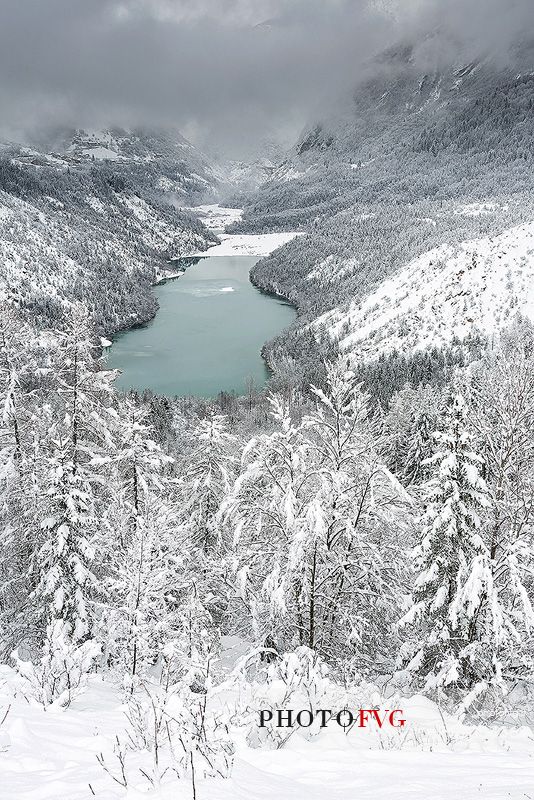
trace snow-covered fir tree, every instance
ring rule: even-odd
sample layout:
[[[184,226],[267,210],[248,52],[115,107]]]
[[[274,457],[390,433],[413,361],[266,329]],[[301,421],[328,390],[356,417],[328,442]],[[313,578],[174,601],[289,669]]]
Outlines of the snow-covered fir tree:
[[[103,476],[97,473],[92,463],[109,441],[106,410],[111,401],[111,374],[100,370],[95,359],[96,345],[91,333],[86,310],[78,307],[74,309],[66,331],[56,333],[57,359],[53,366],[59,401],[56,416],[48,430],[41,457],[43,473],[43,503],[41,525],[44,534],[42,543],[34,556],[40,579],[35,595],[35,601],[41,608],[46,625],[60,619],[65,627],[65,635],[75,643],[82,642],[91,636],[92,616],[88,600],[94,578],[91,569],[97,525],[96,491],[103,483]]]
[[[447,694],[463,702],[463,708],[469,708],[490,689],[502,688],[502,666],[499,660],[499,650],[505,635],[506,619],[495,584],[490,551],[484,537],[484,525],[492,503],[488,488],[482,476],[483,460],[473,449],[467,427],[468,412],[464,398],[458,393],[452,401],[444,430],[436,434],[437,451],[429,461],[434,474],[427,485],[427,508],[422,522],[421,541],[415,552],[416,577],[412,595],[413,605],[400,623],[414,626],[416,635],[413,655],[407,669],[423,678],[423,689],[439,697]]]
[[[31,521],[31,548],[27,567],[36,582],[31,595],[38,625],[32,633],[35,637],[33,649],[42,646],[43,654],[37,669],[42,676],[36,679],[47,684],[43,697],[51,702],[63,696],[66,688],[73,684],[81,663],[88,667],[87,656],[93,636],[94,611],[92,601],[96,593],[96,580],[92,570],[101,501],[105,496],[103,475],[94,469],[92,461],[110,441],[105,411],[111,400],[111,374],[101,371],[95,357],[95,347],[86,310],[76,306],[64,331],[58,332],[48,339],[52,347],[48,372],[52,390],[53,408],[47,403],[39,409],[41,433],[34,462],[38,475],[38,496]],[[17,657],[23,673],[28,673],[18,652]]]

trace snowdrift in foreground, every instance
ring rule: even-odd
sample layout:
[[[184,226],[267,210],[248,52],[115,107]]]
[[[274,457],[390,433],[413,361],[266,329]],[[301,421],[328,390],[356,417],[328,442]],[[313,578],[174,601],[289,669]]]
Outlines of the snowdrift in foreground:
[[[338,308],[321,316],[313,325],[316,332],[325,331],[332,339],[339,340],[341,349],[369,360],[396,350],[406,352],[449,344],[454,336],[462,338],[477,331],[490,335],[504,328],[518,311],[534,321],[534,223],[528,223],[511,229],[498,236],[467,241],[454,248],[447,245],[430,251],[415,259],[364,299],[353,303],[346,309]]]
[[[330,800],[432,800],[455,800],[461,790],[462,800],[523,800],[532,793],[532,730],[526,727],[510,728],[469,727],[443,714],[428,699],[417,696],[403,702],[408,728],[381,733],[353,730],[346,734],[339,727],[327,728],[311,741],[296,731],[281,749],[250,749],[240,728],[232,731],[238,749],[232,775],[229,779],[210,779],[197,781],[197,800]],[[9,667],[0,667],[0,721],[9,710],[0,729],[0,800],[87,800],[95,796],[103,800],[153,798],[191,800],[191,781],[165,775],[159,788],[151,787],[140,770],[151,771],[152,757],[148,752],[133,752],[126,757],[128,788],[123,788],[104,771],[96,759],[99,754],[119,778],[121,772],[114,754],[115,740],[126,741],[127,722],[119,693],[111,684],[94,676],[87,691],[66,710],[43,709],[25,699],[26,687]]]

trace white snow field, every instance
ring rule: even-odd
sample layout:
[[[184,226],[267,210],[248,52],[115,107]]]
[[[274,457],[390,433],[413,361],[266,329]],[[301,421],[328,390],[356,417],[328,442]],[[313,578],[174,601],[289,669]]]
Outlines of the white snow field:
[[[265,256],[303,233],[293,232],[279,232],[264,234],[233,234],[219,233],[220,244],[210,246],[208,251],[202,250],[192,253],[192,256],[254,256],[261,257]],[[197,213],[203,224],[209,229],[215,231],[221,231],[228,225],[241,219],[244,210],[224,207],[217,204],[206,204],[190,208],[183,207],[185,210]]]
[[[238,729],[232,731],[238,749],[231,778],[197,780],[195,800],[527,800],[534,797],[534,731],[526,727],[492,728],[464,726],[446,715],[442,717],[433,703],[419,696],[402,702],[408,727],[379,734],[353,728],[348,734],[338,727],[324,729],[314,741],[308,741],[299,732],[292,735],[281,750],[253,749],[246,746],[244,734]],[[191,781],[166,774],[158,788],[152,787],[140,770],[150,771],[151,755],[134,751],[126,756],[127,789],[106,774],[96,759],[99,753],[117,777],[121,774],[113,755],[116,736],[125,743],[127,722],[118,691],[109,683],[93,676],[87,689],[67,710],[43,709],[25,698],[24,682],[8,667],[0,667],[0,721],[8,712],[0,728],[0,800],[118,800],[123,797],[129,800],[193,800]]]
[[[313,323],[314,330],[322,330],[339,342],[342,350],[370,360],[396,349],[405,353],[434,346],[448,345],[455,336],[463,338],[476,330],[490,336],[506,326],[518,311],[534,321],[534,222],[509,229],[500,235],[462,242],[456,247],[442,246],[417,257],[362,300],[354,301],[346,308],[337,308],[323,315]]]
[[[257,234],[222,234],[218,237],[221,239],[221,244],[212,246],[206,251],[194,253],[193,256],[236,256],[240,255],[247,256],[256,256],[260,257],[268,255],[275,250],[298,236],[304,234],[296,232],[281,232],[277,233]]]

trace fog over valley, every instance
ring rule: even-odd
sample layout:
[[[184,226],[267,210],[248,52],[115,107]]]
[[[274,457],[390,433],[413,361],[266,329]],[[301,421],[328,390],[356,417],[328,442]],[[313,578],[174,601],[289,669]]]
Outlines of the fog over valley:
[[[44,4],[3,0],[0,36],[0,103],[3,111],[1,125],[8,137],[57,123],[75,127],[97,127],[142,125],[178,127],[198,144],[238,158],[251,152],[266,134],[289,146],[304,123],[327,104],[352,88],[366,70],[370,58],[397,41],[417,41],[416,62],[422,70],[463,57],[470,59],[487,53],[507,60],[510,46],[530,29],[532,10],[529,0],[467,0],[412,0],[377,2],[370,0],[237,0],[222,5],[214,0],[193,3],[158,0],[92,0],[48,0]],[[439,45],[425,46],[428,31],[440,31]]]

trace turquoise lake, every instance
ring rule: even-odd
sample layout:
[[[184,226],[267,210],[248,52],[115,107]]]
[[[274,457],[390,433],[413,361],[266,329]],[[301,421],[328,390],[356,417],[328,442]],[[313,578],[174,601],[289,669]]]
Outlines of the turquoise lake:
[[[155,318],[145,326],[129,330],[116,336],[107,356],[108,366],[122,371],[115,385],[122,389],[148,389],[164,395],[215,397],[221,390],[245,394],[248,379],[252,378],[257,388],[265,383],[269,374],[260,352],[264,343],[289,326],[295,317],[295,308],[280,299],[261,292],[251,284],[248,273],[259,257],[237,255],[205,257],[187,267],[183,275],[155,287],[154,291],[160,306]]]

